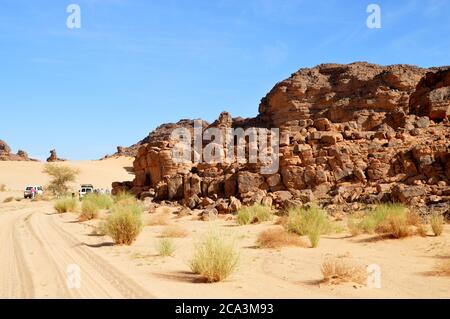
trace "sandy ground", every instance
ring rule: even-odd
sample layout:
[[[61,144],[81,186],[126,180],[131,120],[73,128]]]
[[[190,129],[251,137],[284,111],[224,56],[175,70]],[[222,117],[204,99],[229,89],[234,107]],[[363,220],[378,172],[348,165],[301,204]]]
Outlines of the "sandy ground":
[[[0,254],[0,297],[13,298],[19,297],[32,298],[296,298],[450,298],[450,277],[436,277],[432,273],[437,263],[449,257],[450,230],[448,225],[442,237],[414,237],[401,240],[387,240],[377,241],[369,236],[350,237],[344,234],[323,237],[317,249],[306,248],[260,249],[254,246],[257,236],[263,230],[274,227],[272,223],[239,227],[232,221],[205,222],[192,220],[190,216],[181,219],[171,216],[170,223],[179,225],[187,230],[189,234],[186,238],[174,239],[177,249],[174,256],[165,258],[158,256],[156,246],[164,226],[146,227],[134,244],[129,247],[115,247],[109,237],[93,235],[96,222],[78,223],[76,214],[55,215],[51,203],[46,202],[32,202],[26,201],[0,204],[0,239],[2,243]],[[233,276],[223,283],[207,284],[190,272],[189,261],[193,253],[193,246],[210,227],[218,227],[228,236],[236,240],[241,255],[239,268]],[[382,289],[373,289],[349,284],[334,286],[322,284],[320,268],[323,260],[331,256],[346,256],[360,265],[379,264],[382,272]],[[81,272],[81,289],[69,289],[67,284],[69,265],[79,265]]]
[[[443,237],[413,237],[401,240],[378,240],[371,236],[360,236],[353,238],[345,233],[323,237],[317,249],[306,248],[258,249],[255,244],[259,232],[274,227],[274,223],[238,227],[234,221],[201,222],[189,216],[180,219],[170,213],[169,223],[183,227],[189,233],[186,238],[174,239],[177,249],[173,257],[165,258],[158,256],[156,247],[165,226],[146,227],[132,246],[115,247],[109,237],[94,235],[97,221],[78,223],[76,214],[55,214],[52,203],[26,200],[3,203],[5,197],[22,197],[21,189],[28,184],[45,184],[47,180],[42,171],[42,163],[23,163],[0,162],[0,183],[15,191],[0,192],[0,284],[0,298],[251,298],[450,298],[450,277],[439,277],[432,273],[438,263],[450,258],[450,225],[446,226]],[[205,283],[190,271],[189,262],[192,257],[195,243],[212,227],[220,228],[227,237],[236,241],[240,254],[239,268],[226,282],[214,284]],[[321,265],[326,258],[343,256],[364,267],[373,264],[380,265],[382,289],[372,289],[352,284],[333,286],[322,284]],[[64,164],[80,168],[81,173],[77,183],[92,183],[97,187],[110,187],[111,181],[132,179],[126,168],[131,166],[132,160],[123,158],[96,162],[68,162]],[[80,288],[76,284],[76,266],[80,271]]]
[[[59,163],[57,165],[66,165],[80,170],[76,183],[71,186],[77,191],[80,184],[93,184],[95,188],[106,188],[111,189],[112,182],[119,181],[133,180],[134,176],[129,172],[132,167],[133,158],[123,157],[118,158],[99,161],[71,161]],[[0,161],[0,185],[4,184],[9,190],[22,190],[26,187],[32,185],[45,186],[49,180],[48,176],[42,172],[46,163],[40,162],[4,162]]]

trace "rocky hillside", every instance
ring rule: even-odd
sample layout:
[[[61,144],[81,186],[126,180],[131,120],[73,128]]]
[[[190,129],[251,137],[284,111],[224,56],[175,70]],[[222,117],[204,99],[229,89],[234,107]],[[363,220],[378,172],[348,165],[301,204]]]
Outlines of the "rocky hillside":
[[[11,149],[7,143],[2,140],[0,140],[0,161],[36,161],[34,160],[29,158],[29,157],[26,151],[20,150],[16,153],[12,153]]]
[[[325,64],[309,69],[301,69],[289,78],[277,84],[261,102],[258,117],[254,119],[233,119],[225,112],[212,126],[223,128],[256,126],[281,129],[280,168],[276,174],[262,175],[257,165],[241,164],[177,164],[172,161],[171,154],[172,143],[166,134],[153,133],[161,137],[157,143],[149,137],[138,149],[134,167],[136,178],[133,182],[114,183],[115,191],[130,190],[142,197],[153,196],[157,199],[177,200],[191,208],[208,207],[220,213],[234,211],[242,204],[258,202],[279,207],[295,202],[319,201],[331,208],[335,205],[350,205],[380,201],[397,201],[416,206],[448,210],[450,201],[450,68],[425,69],[407,65],[382,66],[366,63],[354,63],[349,65]]]

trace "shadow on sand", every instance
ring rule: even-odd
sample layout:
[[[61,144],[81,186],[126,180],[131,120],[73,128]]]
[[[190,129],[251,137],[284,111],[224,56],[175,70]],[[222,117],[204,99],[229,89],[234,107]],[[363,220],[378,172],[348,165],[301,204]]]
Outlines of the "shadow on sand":
[[[197,275],[190,272],[184,271],[180,271],[176,272],[173,272],[168,274],[154,273],[153,274],[158,277],[164,279],[181,282],[190,283],[206,283],[206,281],[204,278],[200,277]]]
[[[114,243],[113,242],[105,242],[96,244],[91,244],[83,243],[82,245],[92,248],[110,247],[114,246]]]

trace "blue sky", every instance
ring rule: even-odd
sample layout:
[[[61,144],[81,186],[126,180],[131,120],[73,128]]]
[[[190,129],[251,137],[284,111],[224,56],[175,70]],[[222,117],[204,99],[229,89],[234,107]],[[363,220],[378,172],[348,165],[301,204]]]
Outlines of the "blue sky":
[[[183,118],[203,118],[211,122],[225,109],[234,116],[256,116],[260,99],[278,82],[302,67],[308,67],[327,62],[347,63],[357,61],[366,61],[382,64],[404,63],[425,66],[450,65],[450,1],[442,0],[368,0],[322,0],[73,0],[0,0],[0,139],[7,141],[14,150],[21,148],[38,158],[46,158],[50,149],[56,148],[60,156],[71,159],[95,159],[114,151],[117,145],[130,145],[142,138],[161,123],[178,121]],[[372,3],[379,4],[382,10],[382,29],[368,29],[366,7]],[[68,29],[66,7],[72,3],[80,4],[82,29]]]

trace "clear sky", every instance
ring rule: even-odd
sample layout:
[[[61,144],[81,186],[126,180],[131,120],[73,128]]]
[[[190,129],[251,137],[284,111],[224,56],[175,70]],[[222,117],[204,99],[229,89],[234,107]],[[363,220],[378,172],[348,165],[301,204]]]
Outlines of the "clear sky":
[[[160,124],[186,118],[203,118],[211,122],[225,109],[235,116],[256,116],[260,100],[275,84],[300,68],[327,62],[347,63],[357,61],[366,61],[382,64],[406,63],[427,66],[450,65],[450,1],[438,0],[210,0],[0,0],[0,138],[8,142],[14,151],[23,147],[32,157],[46,158],[50,149],[57,148],[59,156],[71,159],[96,159],[108,153],[113,153],[117,145],[132,145]],[[368,29],[366,7],[372,2],[381,6],[382,29]],[[66,28],[67,5],[77,3],[81,9],[81,29]]]

